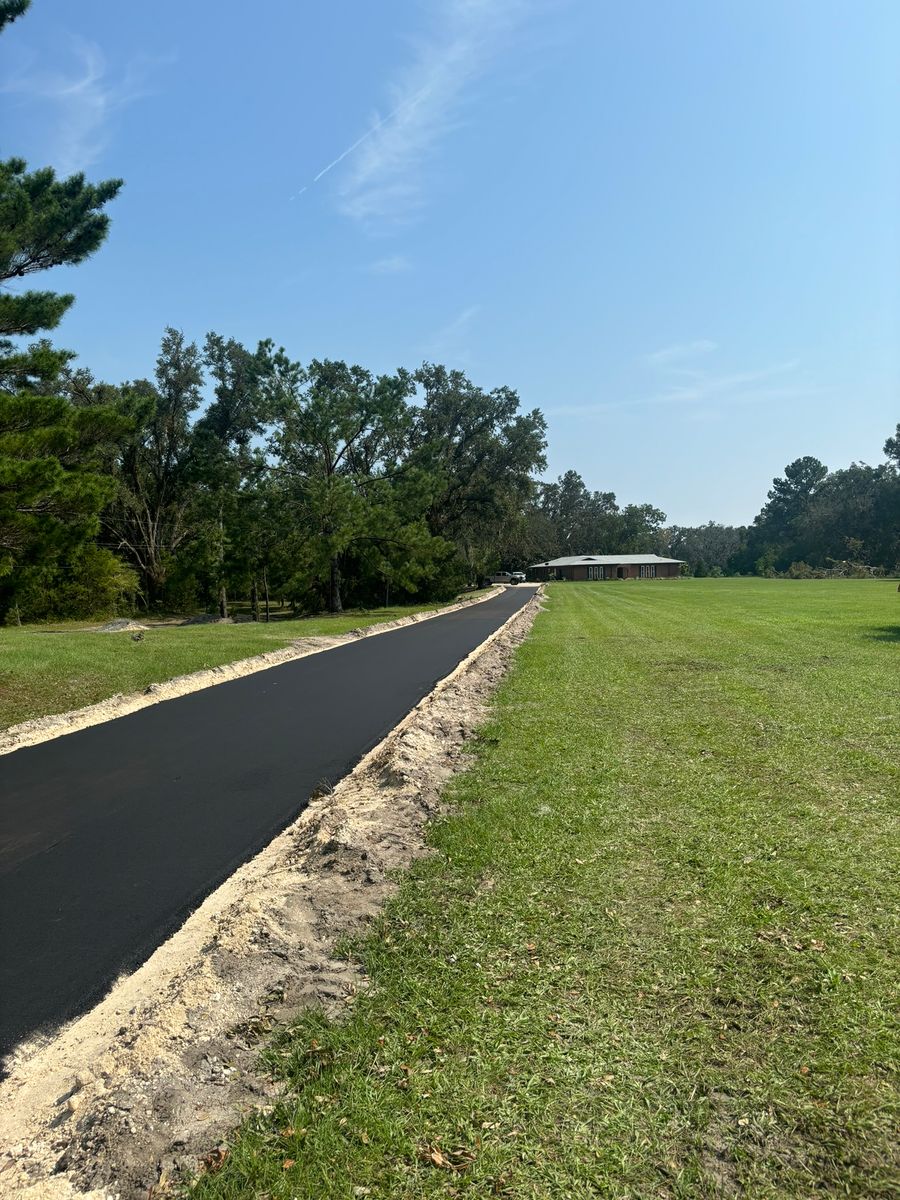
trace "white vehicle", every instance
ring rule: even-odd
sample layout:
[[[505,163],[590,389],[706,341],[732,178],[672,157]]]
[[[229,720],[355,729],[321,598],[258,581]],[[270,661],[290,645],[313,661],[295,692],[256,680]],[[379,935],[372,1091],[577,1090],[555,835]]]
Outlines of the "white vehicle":
[[[520,572],[512,572],[512,582],[517,584],[526,582],[526,576],[525,572],[518,571]]]
[[[497,584],[510,585],[517,583],[518,581],[512,573],[505,571],[500,571],[486,578],[485,582],[485,586]]]

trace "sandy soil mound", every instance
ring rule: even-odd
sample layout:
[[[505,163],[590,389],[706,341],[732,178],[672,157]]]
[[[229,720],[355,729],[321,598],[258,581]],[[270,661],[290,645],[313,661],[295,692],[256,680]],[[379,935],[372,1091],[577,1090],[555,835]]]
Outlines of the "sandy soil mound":
[[[133,632],[148,630],[148,626],[127,618],[120,618],[112,620],[101,626],[96,628],[93,632],[104,633]]]
[[[181,929],[133,975],[120,981],[94,1010],[62,1030],[51,1042],[20,1047],[0,1096],[0,1195],[35,1200],[73,1200],[77,1196],[130,1199],[167,1194],[235,1126],[241,1112],[273,1102],[272,1083],[256,1071],[259,1039],[312,1003],[339,1012],[367,982],[356,964],[333,956],[338,939],[360,933],[394,890],[393,873],[425,852],[424,827],[441,809],[441,790],[448,777],[465,765],[464,743],[485,716],[489,699],[533,621],[539,605],[538,595],[470,656],[328,795],[313,800],[296,822],[206,900]]]

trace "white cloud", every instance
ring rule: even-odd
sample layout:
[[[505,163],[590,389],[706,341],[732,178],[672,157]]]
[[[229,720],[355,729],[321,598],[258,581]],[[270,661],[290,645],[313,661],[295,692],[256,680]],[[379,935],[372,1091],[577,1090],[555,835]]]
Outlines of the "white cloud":
[[[3,93],[21,95],[23,103],[43,102],[51,106],[53,127],[49,156],[57,172],[63,176],[90,168],[102,154],[108,142],[111,120],[115,112],[146,93],[146,78],[152,63],[146,58],[133,59],[119,79],[111,78],[101,49],[95,42],[73,35],[71,39],[72,67],[66,71],[35,70],[33,59],[0,89]]]
[[[387,116],[374,115],[368,130],[326,168],[325,172],[352,153],[352,166],[340,188],[340,208],[346,215],[366,223],[403,221],[416,211],[423,201],[425,167],[442,139],[458,125],[465,97],[523,17],[531,0],[441,0],[432,35],[416,42],[413,60],[390,86],[390,104]]]
[[[410,259],[403,255],[398,254],[379,259],[369,264],[368,270],[375,274],[388,275],[405,273],[412,270],[413,265]]]

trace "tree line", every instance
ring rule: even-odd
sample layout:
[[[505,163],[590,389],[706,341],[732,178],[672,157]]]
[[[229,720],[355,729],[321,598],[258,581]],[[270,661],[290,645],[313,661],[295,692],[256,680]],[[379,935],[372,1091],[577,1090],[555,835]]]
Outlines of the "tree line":
[[[329,360],[295,361],[269,340],[250,350],[235,339],[210,332],[200,346],[172,327],[164,332],[152,377],[111,385],[72,365],[72,356],[42,341],[2,358],[0,405],[0,614],[20,620],[121,610],[215,610],[227,617],[231,597],[250,598],[253,616],[265,615],[272,595],[300,612],[448,597],[501,566],[517,567],[588,544],[635,551],[652,546],[665,514],[649,506],[617,506],[613,494],[604,494],[597,513],[579,476],[570,471],[557,484],[541,485],[535,475],[545,467],[546,425],[540,410],[522,412],[517,394],[506,386],[486,392],[460,371],[435,364],[378,376],[360,366]]]
[[[538,410],[524,414],[512,389],[482,390],[460,372],[427,363],[416,371],[377,375],[362,367],[323,359],[301,364],[265,340],[252,351],[234,339],[211,332],[199,346],[174,329],[165,330],[152,377],[111,386],[72,366],[69,357],[42,342],[3,360],[0,405],[0,611],[26,618],[85,613],[125,605],[154,610],[215,606],[227,616],[230,596],[251,597],[255,613],[273,592],[302,612],[448,595],[495,566],[497,537],[522,511],[544,462],[545,422]]]
[[[785,575],[798,578],[828,575],[857,576],[900,573],[900,423],[882,446],[886,461],[874,466],[862,463],[831,471],[815,457],[804,456],[787,465],[783,476],[775,478],[760,512],[748,527],[729,527],[714,523],[692,528],[671,527],[667,546],[672,556],[684,559],[693,574],[756,574],[764,576]]]
[[[506,546],[506,558],[513,566],[557,556],[602,553],[654,553],[683,560],[685,572],[696,576],[735,575],[790,576],[900,574],[900,423],[882,447],[886,461],[875,466],[858,463],[831,472],[817,459],[806,455],[787,465],[783,477],[775,478],[760,512],[749,526],[730,526],[713,521],[697,526],[667,525],[665,513],[647,503],[618,506],[614,492],[591,491],[577,472],[569,470],[554,483],[541,485],[522,522],[523,542]]]
[[[107,206],[123,187],[118,178],[93,185],[80,174],[58,180],[50,167],[30,172],[22,158],[0,163],[0,367],[0,620],[89,615],[117,609],[178,610],[208,607],[226,617],[232,597],[250,598],[253,614],[266,613],[273,594],[299,612],[447,597],[502,565],[516,565],[572,545],[570,477],[543,489],[536,478],[546,467],[546,423],[539,410],[523,411],[514,389],[479,387],[462,372],[432,363],[384,375],[337,360],[298,361],[268,339],[252,347],[213,331],[198,345],[175,328],[166,328],[150,377],[112,383],[97,379],[45,336],[57,326],[75,298],[20,283],[49,268],[78,265],[98,249],[108,234]],[[630,506],[621,513],[607,496],[602,536],[621,519],[625,540],[639,536],[643,510]],[[0,0],[0,29],[27,10],[29,0]],[[646,509],[653,523],[663,515]]]
[[[382,375],[338,360],[296,360],[269,339],[251,347],[212,331],[199,344],[167,327],[150,377],[115,383],[100,381],[45,336],[59,324],[75,297],[27,287],[19,281],[53,267],[77,265],[96,251],[108,235],[107,207],[123,186],[118,178],[93,185],[80,174],[59,180],[50,167],[32,171],[17,157],[0,165],[0,621],[91,615],[109,611],[209,609],[227,617],[232,597],[249,598],[253,616],[267,615],[273,595],[297,612],[445,598],[501,566],[511,570],[564,554],[654,552],[684,559],[691,573],[814,573],[843,564],[861,570],[892,570],[900,559],[900,430],[885,443],[886,462],[873,468],[860,463],[831,473],[813,457],[790,463],[751,526],[667,527],[665,513],[649,504],[618,505],[614,492],[591,491],[575,470],[545,484],[537,478],[546,468],[546,422],[538,408],[525,412],[511,387],[483,389],[458,370],[431,363]],[[28,9],[28,0],[0,0],[0,29]]]

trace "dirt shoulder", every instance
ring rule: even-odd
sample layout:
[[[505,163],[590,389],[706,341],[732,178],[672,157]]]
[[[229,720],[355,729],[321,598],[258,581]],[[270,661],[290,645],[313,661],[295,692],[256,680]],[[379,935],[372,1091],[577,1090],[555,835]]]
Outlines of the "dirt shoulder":
[[[22,1046],[0,1091],[0,1193],[40,1200],[76,1196],[136,1198],[163,1194],[185,1171],[190,1173],[247,1110],[273,1102],[272,1085],[257,1069],[257,1046],[269,1030],[311,1004],[338,1010],[367,984],[357,965],[333,955],[338,940],[361,932],[395,888],[389,876],[425,852],[425,826],[440,810],[442,785],[465,764],[464,742],[485,717],[488,700],[529,629],[540,604],[538,594],[474,652],[329,794],[312,802],[297,821],[218,889],[138,971],[119,982],[95,1009],[61,1031],[50,1043]]]
[[[481,595],[435,610],[359,628],[342,635],[298,638],[280,649],[151,684],[141,692],[125,694],[118,693],[96,703],[70,711],[36,718],[0,730],[0,755],[39,743],[129,714],[154,704],[222,683],[341,645],[446,614],[491,599],[504,589],[495,587]]]

